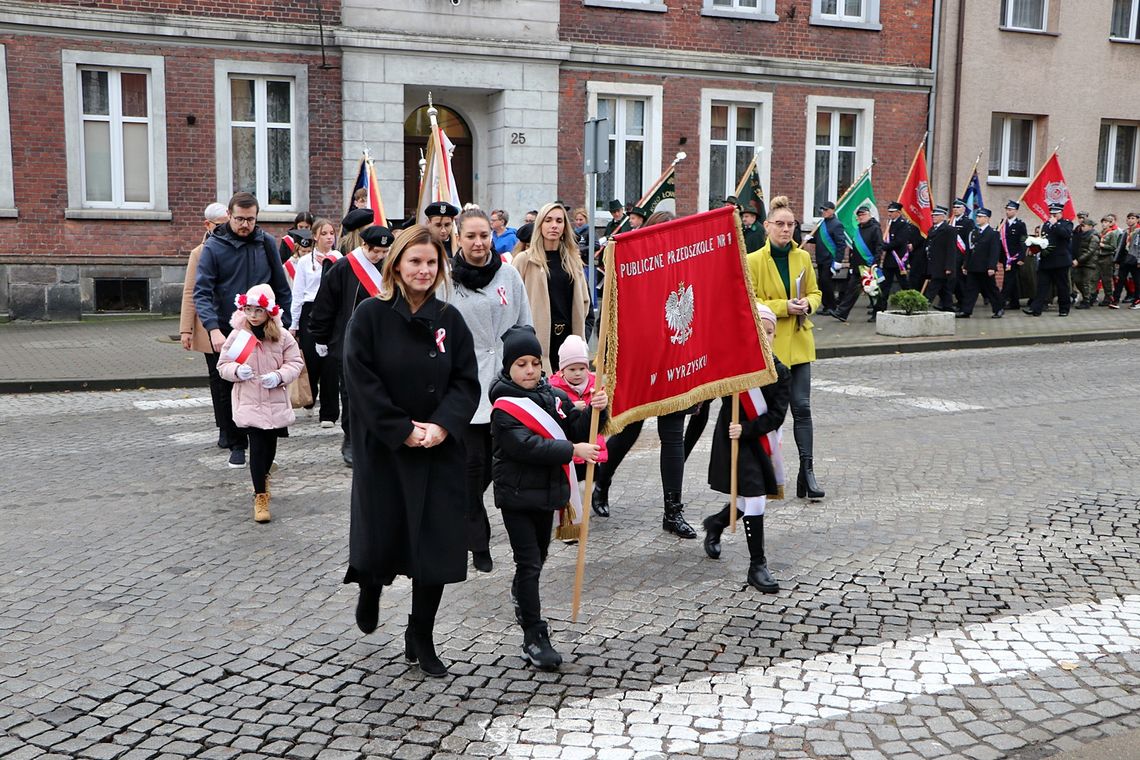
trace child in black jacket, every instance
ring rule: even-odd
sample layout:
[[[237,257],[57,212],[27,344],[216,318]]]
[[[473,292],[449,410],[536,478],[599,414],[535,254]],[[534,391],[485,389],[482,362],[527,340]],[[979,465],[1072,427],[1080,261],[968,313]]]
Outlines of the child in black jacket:
[[[750,558],[747,582],[762,593],[777,593],[780,587],[767,568],[764,543],[764,516],[767,498],[783,498],[784,475],[778,432],[786,417],[790,395],[790,371],[774,357],[777,381],[759,390],[741,394],[741,423],[731,423],[731,397],[724,397],[715,428],[709,464],[709,483],[713,490],[726,494],[731,492],[731,439],[740,441],[737,468],[737,509],[741,512]],[[730,506],[726,505],[720,512],[706,518],[702,523],[705,530],[704,549],[709,558],[718,559],[721,552],[721,534],[729,524]],[[774,340],[777,318],[768,306],[758,305],[761,320],[770,341]]]
[[[577,499],[577,482],[571,462],[575,456],[592,463],[597,459],[599,446],[589,441],[591,409],[577,410],[566,394],[550,386],[542,375],[541,347],[532,327],[514,327],[504,335],[503,371],[492,384],[488,395],[493,404],[490,423],[493,442],[493,476],[495,504],[501,509],[517,569],[511,586],[516,618],[524,632],[523,657],[541,670],[557,670],[562,658],[550,645],[548,624],[541,617],[539,582],[551,537],[554,511]],[[589,406],[604,411],[608,401],[604,390],[597,390]]]

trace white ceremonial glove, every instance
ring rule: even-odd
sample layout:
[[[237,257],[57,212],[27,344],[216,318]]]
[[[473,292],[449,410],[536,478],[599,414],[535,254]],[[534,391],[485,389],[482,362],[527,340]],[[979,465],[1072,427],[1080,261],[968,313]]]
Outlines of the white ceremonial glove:
[[[270,389],[275,388],[281,384],[281,379],[277,372],[271,372],[261,376],[260,381],[263,388]]]
[[[315,344],[315,349],[318,356],[323,357],[327,357],[328,353],[328,349],[327,345],[321,344]]]
[[[250,365],[242,364],[236,368],[236,375],[239,380],[244,381],[249,380],[255,375]]]

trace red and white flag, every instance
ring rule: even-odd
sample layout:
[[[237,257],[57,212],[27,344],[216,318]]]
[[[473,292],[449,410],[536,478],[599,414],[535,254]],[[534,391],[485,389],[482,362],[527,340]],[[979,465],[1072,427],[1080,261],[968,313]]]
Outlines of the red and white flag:
[[[382,281],[381,273],[373,263],[366,258],[361,249],[357,248],[348,255],[349,263],[355,275],[368,294],[374,297],[380,292]]]
[[[539,405],[529,398],[517,397],[502,397],[494,402],[493,409],[503,411],[523,424],[527,429],[543,438],[550,440],[568,440],[559,423]],[[583,518],[583,507],[575,471],[569,462],[561,465],[568,483],[570,496],[569,503],[573,508],[571,523],[580,524]]]
[[[932,206],[925,149],[925,145],[921,144],[913,160],[906,179],[899,195],[898,201],[903,207],[903,212],[910,222],[916,226],[924,237],[932,225]]]
[[[231,336],[232,341],[222,356],[223,360],[232,361],[241,364],[245,363],[259,344],[260,340],[250,332],[246,330],[236,330]]]
[[[701,401],[769,384],[775,380],[774,362],[764,338],[745,264],[744,245],[733,207],[725,207],[620,234],[607,247],[606,288],[609,313],[603,369],[611,402],[611,430],[648,417],[679,411]]]
[[[417,212],[417,219],[420,224],[426,224],[427,219],[424,211],[432,202],[445,201],[459,209],[463,208],[457,188],[455,176],[451,164],[451,157],[456,147],[431,115],[431,134],[429,138],[425,160],[425,169],[421,182]]]
[[[1075,207],[1066,181],[1060,166],[1058,156],[1055,151],[1042,167],[1021,196],[1021,200],[1044,222],[1050,219],[1049,205],[1057,203],[1064,204],[1063,218],[1071,220],[1076,218]]]
[[[761,446],[771,459],[776,478],[776,482],[782,491],[786,481],[784,461],[782,455],[782,429],[776,429],[767,433],[761,437]],[[748,420],[754,420],[768,412],[768,406],[761,390],[754,388],[740,394],[741,407]]]

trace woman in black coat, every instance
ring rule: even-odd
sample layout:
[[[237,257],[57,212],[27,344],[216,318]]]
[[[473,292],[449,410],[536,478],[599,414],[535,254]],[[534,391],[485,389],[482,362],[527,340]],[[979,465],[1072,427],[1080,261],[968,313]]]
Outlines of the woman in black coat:
[[[412,610],[405,635],[405,657],[433,677],[447,674],[434,649],[433,628],[444,585],[466,579],[465,493],[463,436],[478,404],[480,389],[472,337],[459,311],[448,307],[433,294],[445,280],[444,252],[426,227],[416,225],[401,234],[384,261],[381,294],[362,303],[353,314],[345,336],[345,373],[352,410],[351,439],[354,463],[351,511],[349,566],[343,582],[360,584],[356,618],[359,629],[368,634],[377,628],[380,591],[399,574],[412,578]]]

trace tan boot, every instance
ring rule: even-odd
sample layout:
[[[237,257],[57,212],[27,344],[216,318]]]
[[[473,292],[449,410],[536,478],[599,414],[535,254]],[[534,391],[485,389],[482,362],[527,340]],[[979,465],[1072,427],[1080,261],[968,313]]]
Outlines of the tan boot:
[[[254,501],[254,520],[259,523],[265,523],[270,521],[271,517],[269,507],[270,498],[268,493],[255,494]]]

